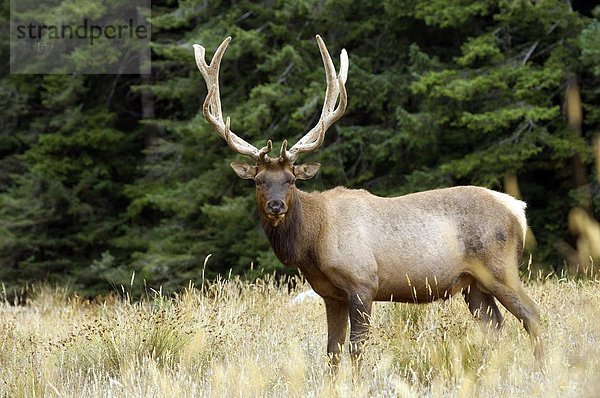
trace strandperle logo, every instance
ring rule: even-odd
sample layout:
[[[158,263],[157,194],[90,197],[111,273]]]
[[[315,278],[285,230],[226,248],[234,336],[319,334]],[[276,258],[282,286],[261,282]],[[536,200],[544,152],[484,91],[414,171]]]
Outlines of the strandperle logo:
[[[14,74],[150,74],[150,27],[148,21],[150,14],[150,0],[123,1],[57,0],[12,0],[10,20],[10,71]]]
[[[16,25],[16,39],[42,39],[46,38],[51,39],[88,39],[90,46],[94,44],[95,39],[97,44],[99,39],[118,39],[127,37],[131,39],[135,38],[140,39],[144,39],[148,38],[148,28],[144,25],[137,25],[133,19],[129,19],[126,24],[113,25],[109,24],[104,26],[92,24],[86,17],[79,26],[65,25],[50,25],[31,23],[28,25]]]

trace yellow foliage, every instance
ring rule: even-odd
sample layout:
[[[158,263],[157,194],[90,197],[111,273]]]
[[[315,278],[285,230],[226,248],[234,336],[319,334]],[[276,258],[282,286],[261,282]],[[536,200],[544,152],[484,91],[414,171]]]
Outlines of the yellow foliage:
[[[329,377],[326,352],[326,325],[323,302],[317,298],[291,304],[294,296],[308,287],[300,279],[296,290],[280,287],[271,279],[247,283],[235,279],[206,284],[202,291],[191,288],[175,298],[156,297],[138,302],[116,298],[97,303],[69,297],[61,290],[43,290],[22,308],[0,303],[0,365],[0,396],[21,397],[171,397],[366,397],[379,396],[402,397],[437,396],[479,397],[483,396],[576,397],[594,396],[600,375],[600,322],[597,315],[600,298],[600,280],[547,276],[539,274],[525,285],[528,294],[539,304],[542,312],[547,353],[544,370],[536,365],[529,340],[518,321],[503,310],[506,322],[502,331],[493,332],[482,328],[472,318],[460,294],[448,301],[422,305],[385,303],[374,304],[373,326],[360,375],[354,379],[347,351],[337,378]]]

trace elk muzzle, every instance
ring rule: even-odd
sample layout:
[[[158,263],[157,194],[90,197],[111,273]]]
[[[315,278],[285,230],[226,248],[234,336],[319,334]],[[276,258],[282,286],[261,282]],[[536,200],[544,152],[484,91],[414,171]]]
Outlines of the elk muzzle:
[[[271,223],[274,227],[278,226],[284,219],[286,214],[288,210],[288,207],[284,200],[279,198],[275,198],[267,201],[266,203],[266,207],[265,211],[268,218]]]

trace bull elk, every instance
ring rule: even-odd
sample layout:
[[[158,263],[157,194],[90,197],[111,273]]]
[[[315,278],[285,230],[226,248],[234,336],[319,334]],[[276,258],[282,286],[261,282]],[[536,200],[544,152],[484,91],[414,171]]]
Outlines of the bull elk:
[[[279,156],[271,157],[272,141],[268,140],[265,147],[258,149],[231,131],[229,118],[222,115],[218,78],[221,59],[231,39],[227,37],[216,51],[210,64],[205,62],[205,49],[198,44],[194,45],[196,63],[206,83],[208,93],[203,105],[204,117],[232,150],[252,158],[253,164],[232,162],[231,167],[240,178],[255,180],[256,198],[262,226],[276,256],[284,265],[298,267],[312,287],[324,299],[328,329],[327,351],[333,368],[337,367],[350,318],[350,352],[354,362],[361,354],[368,329],[373,301],[428,302],[462,292],[471,313],[484,323],[499,327],[503,319],[494,298],[498,299],[522,324],[531,337],[536,358],[542,355],[539,311],[535,303],[526,295],[518,275],[518,262],[522,253],[527,228],[523,202],[504,194],[480,187],[468,186],[440,189],[391,198],[377,197],[366,191],[339,187],[322,192],[304,192],[296,187],[295,182],[312,178],[320,167],[319,163],[294,164],[299,156],[321,147],[326,130],[343,115],[347,104],[345,84],[349,65],[346,50],[341,51],[340,71],[337,77],[333,62],[321,37],[316,35],[325,70],[327,85],[322,113],[316,125],[288,150],[287,139],[282,144]]]

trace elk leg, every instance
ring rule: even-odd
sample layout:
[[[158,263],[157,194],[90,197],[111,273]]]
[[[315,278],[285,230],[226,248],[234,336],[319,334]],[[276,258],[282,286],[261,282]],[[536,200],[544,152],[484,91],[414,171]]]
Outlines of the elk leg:
[[[541,338],[541,332],[540,313],[538,307],[525,292],[516,272],[506,274],[503,282],[499,281],[498,278],[482,278],[486,281],[479,280],[484,286],[489,291],[499,300],[502,305],[518,319],[522,322],[523,326],[528,333],[534,347],[534,355],[537,361],[541,361],[543,354],[543,348]]]
[[[474,317],[480,321],[483,325],[492,327],[498,329],[502,326],[503,318],[498,307],[497,306],[495,301],[493,295],[483,292],[479,286],[475,283],[472,283],[467,291],[463,293],[465,300],[467,303],[470,311]]]
[[[349,311],[351,328],[350,335],[350,351],[353,364],[357,370],[360,361],[365,341],[369,330],[372,304],[372,297],[364,294],[354,293],[350,295],[349,302]]]
[[[494,295],[514,316],[522,322],[523,326],[530,336],[534,347],[534,355],[537,361],[541,361],[543,354],[543,349],[541,339],[541,334],[540,313],[537,306],[527,295],[520,286],[518,290],[514,290],[506,286],[502,285],[498,285],[495,289]]]
[[[327,353],[329,357],[330,365],[332,372],[337,372],[339,366],[341,349],[346,337],[349,312],[349,307],[347,302],[326,298],[324,298],[327,320],[328,332]]]

